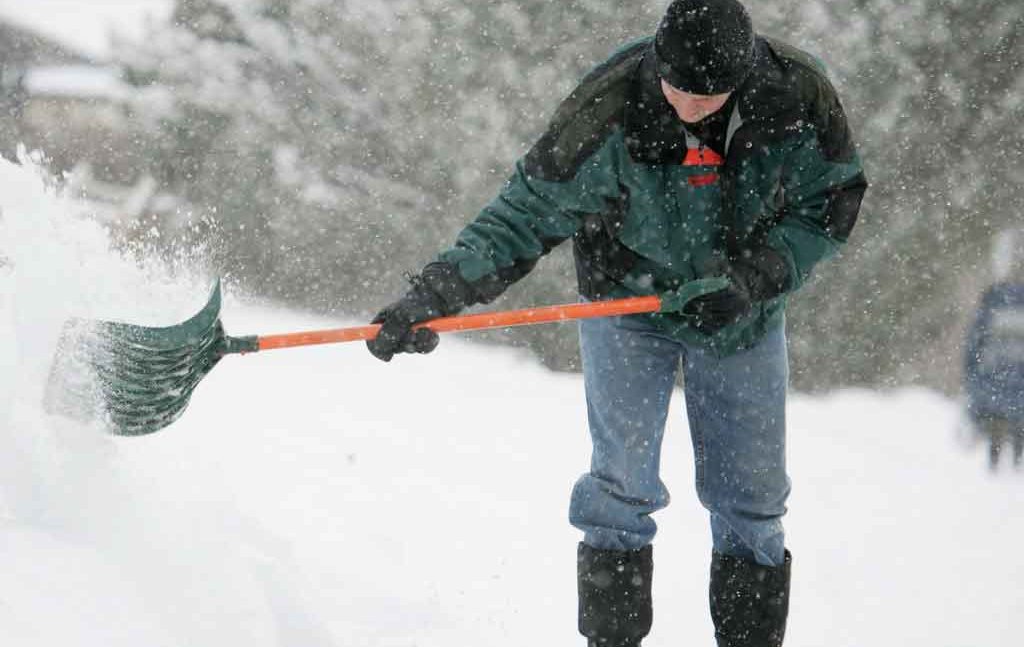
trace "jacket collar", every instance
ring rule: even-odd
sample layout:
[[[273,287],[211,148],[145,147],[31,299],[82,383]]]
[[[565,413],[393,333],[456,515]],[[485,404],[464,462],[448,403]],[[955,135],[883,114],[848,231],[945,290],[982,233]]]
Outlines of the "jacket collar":
[[[685,126],[661,92],[653,50],[649,47],[635,69],[624,111],[624,126],[626,145],[633,161],[651,164],[676,164],[683,156],[687,147]],[[769,43],[759,36],[755,44],[755,60],[753,70],[742,86],[737,89],[728,128],[728,139],[730,143],[738,128],[747,123],[772,121],[775,116],[788,112],[796,97],[791,91],[787,91],[787,84],[772,54]]]

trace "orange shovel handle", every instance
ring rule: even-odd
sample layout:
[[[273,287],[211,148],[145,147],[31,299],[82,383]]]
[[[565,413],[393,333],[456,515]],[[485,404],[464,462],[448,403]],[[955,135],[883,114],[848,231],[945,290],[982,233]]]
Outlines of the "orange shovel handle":
[[[605,317],[658,312],[662,303],[658,296],[645,296],[603,301],[549,306],[516,310],[453,316],[434,319],[415,326],[426,327],[439,333],[488,329],[538,324],[598,317]],[[368,340],[376,336],[380,328],[380,323],[366,326],[261,336],[257,337],[259,351],[302,346]]]

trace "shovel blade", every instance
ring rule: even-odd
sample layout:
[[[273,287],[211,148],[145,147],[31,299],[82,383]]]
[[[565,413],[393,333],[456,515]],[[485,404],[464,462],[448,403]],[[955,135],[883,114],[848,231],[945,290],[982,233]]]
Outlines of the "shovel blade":
[[[160,430],[175,421],[184,411],[196,386],[224,355],[225,335],[220,320],[221,295],[219,281],[215,285],[206,304],[195,316],[180,324],[164,327],[147,327],[117,322],[73,320],[66,324],[61,337],[44,396],[44,408],[47,412],[86,421],[99,420],[114,434],[128,436],[144,435]]]

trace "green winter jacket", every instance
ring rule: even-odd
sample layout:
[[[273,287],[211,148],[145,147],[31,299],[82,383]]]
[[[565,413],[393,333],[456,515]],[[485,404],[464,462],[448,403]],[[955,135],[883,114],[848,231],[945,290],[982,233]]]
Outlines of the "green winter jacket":
[[[778,253],[782,296],[755,304],[750,314],[709,337],[695,330],[688,318],[677,314],[642,314],[673,338],[706,347],[724,355],[753,344],[764,332],[781,321],[787,294],[802,286],[815,264],[835,252],[851,233],[867,185],[844,112],[822,66],[814,58],[784,43],[758,36],[754,71],[733,98],[724,159],[702,147],[686,130],[661,92],[648,38],[625,46],[587,76],[557,110],[547,131],[521,160],[497,197],[459,235],[454,247],[440,255],[472,288],[475,302],[488,302],[531,270],[539,259],[564,240],[573,238],[580,295],[592,300],[667,293],[689,281],[709,275],[718,262],[767,247]]]

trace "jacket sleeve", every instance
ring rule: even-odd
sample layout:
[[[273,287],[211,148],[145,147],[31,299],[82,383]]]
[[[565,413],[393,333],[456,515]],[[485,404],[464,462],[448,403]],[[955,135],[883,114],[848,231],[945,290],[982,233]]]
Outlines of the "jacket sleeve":
[[[533,269],[539,259],[582,227],[582,215],[601,212],[619,193],[618,175],[620,148],[611,134],[614,130],[590,121],[596,118],[586,110],[567,113],[564,103],[548,130],[527,154],[516,163],[514,172],[498,194],[458,235],[454,246],[440,255],[440,260],[456,267],[460,275],[471,287],[475,303],[488,303]]]
[[[769,247],[778,252],[788,267],[787,292],[798,289],[806,281],[815,265],[836,252],[847,240],[856,222],[863,197],[868,185],[849,127],[845,113],[831,84],[822,75],[815,84],[814,96],[810,102],[809,121],[812,127],[785,159],[782,178],[783,200],[781,217],[767,235],[766,241]]]

